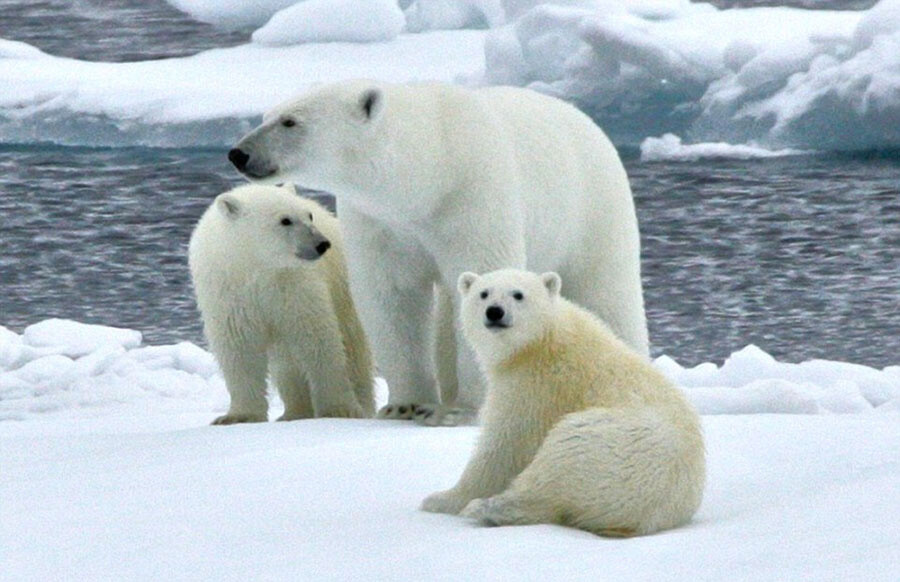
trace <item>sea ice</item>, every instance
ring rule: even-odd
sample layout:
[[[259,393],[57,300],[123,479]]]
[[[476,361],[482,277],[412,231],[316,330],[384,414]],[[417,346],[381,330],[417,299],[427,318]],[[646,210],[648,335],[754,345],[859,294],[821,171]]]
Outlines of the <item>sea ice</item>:
[[[776,150],[771,150],[751,144],[730,144],[721,142],[713,143],[683,144],[681,138],[672,134],[666,134],[659,138],[648,137],[640,145],[641,161],[696,161],[702,159],[718,158],[739,159],[755,159],[808,154],[813,152],[788,148]]]
[[[0,142],[52,142],[83,145],[225,146],[254,125],[257,116],[268,107],[316,83],[361,77],[392,81],[432,80],[473,84],[507,84],[525,86],[572,101],[597,120],[617,144],[638,145],[648,138],[672,133],[690,145],[700,142],[743,144],[773,150],[788,149],[843,150],[900,147],[900,0],[883,0],[868,11],[808,10],[780,7],[720,9],[686,0],[558,0],[554,2],[482,0],[421,0],[411,3],[312,0],[254,3],[171,0],[199,18],[257,28],[254,43],[186,57],[134,63],[92,63],[50,56],[17,41],[0,41]],[[408,31],[427,32],[398,34],[405,4]],[[375,40],[371,43],[307,42],[314,40]],[[488,31],[428,29],[493,26]],[[260,44],[305,43],[277,48]]]
[[[230,29],[252,29],[262,25],[278,11],[298,3],[301,0],[165,0],[177,9],[190,15],[196,20],[209,23],[221,28]]]
[[[272,106],[315,84],[349,78],[367,78],[395,82],[418,81],[453,81],[460,75],[479,67],[482,61],[484,31],[442,31],[400,36],[390,42],[364,43],[316,43],[271,48],[256,43],[230,48],[207,51],[194,56],[133,63],[108,63],[79,61],[27,50],[22,43],[0,40],[0,143],[50,142],[68,145],[107,146],[143,145],[161,147],[228,146],[258,123],[259,116]],[[3,58],[4,53],[18,56]]]
[[[403,30],[405,22],[404,16],[395,0],[305,0],[278,12],[262,27],[256,30],[252,35],[253,42],[271,46],[342,41],[347,42],[371,42],[392,40]]]

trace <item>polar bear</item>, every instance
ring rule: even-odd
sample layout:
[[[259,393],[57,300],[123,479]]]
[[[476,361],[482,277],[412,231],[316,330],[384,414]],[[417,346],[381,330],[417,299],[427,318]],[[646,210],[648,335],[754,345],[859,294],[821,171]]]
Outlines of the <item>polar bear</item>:
[[[466,272],[459,278],[459,291],[463,297],[461,319],[465,335],[472,344],[488,381],[488,396],[483,412],[483,428],[477,448],[455,487],[426,498],[423,510],[466,515],[492,525],[551,523],[567,525],[608,536],[643,535],[687,523],[699,506],[705,481],[704,448],[698,416],[684,396],[643,358],[614,336],[597,317],[559,296],[562,281],[556,273],[537,274],[514,270],[501,270],[481,276]]]
[[[297,196],[292,186],[282,187],[247,185],[219,195],[198,222],[189,244],[189,265],[206,337],[221,367],[231,399],[229,413],[216,419],[212,424],[229,424],[267,420],[266,376],[269,372],[286,408],[280,421],[316,417],[368,417],[374,414],[373,367],[369,347],[350,294],[338,220],[318,203]]]
[[[379,416],[405,419],[417,414],[429,424],[452,424],[472,419],[483,398],[483,382],[471,350],[456,329],[456,279],[465,270],[484,272],[509,267],[558,272],[567,279],[567,297],[593,311],[641,355],[648,351],[640,272],[639,234],[629,183],[618,154],[603,132],[585,115],[563,101],[524,89],[505,87],[472,89],[443,84],[401,85],[367,81],[347,81],[323,86],[267,112],[261,125],[242,138],[229,153],[229,160],[250,180],[265,183],[289,182],[334,194],[345,237],[352,289],[380,371],[389,384],[389,401]]]

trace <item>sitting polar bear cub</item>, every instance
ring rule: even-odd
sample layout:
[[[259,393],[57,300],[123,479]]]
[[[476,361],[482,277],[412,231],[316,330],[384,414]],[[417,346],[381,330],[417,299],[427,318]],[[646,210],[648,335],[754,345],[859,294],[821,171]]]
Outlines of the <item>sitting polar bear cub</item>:
[[[423,503],[424,511],[458,513],[494,525],[546,523],[566,524],[610,537],[648,534],[688,522],[700,504],[705,480],[704,448],[698,416],[680,392],[644,359],[615,337],[597,317],[559,296],[561,281],[556,273],[535,274],[507,269],[483,275],[463,273],[457,283],[462,296],[462,326],[489,381],[480,443],[455,488],[429,496]]]
[[[373,367],[369,348],[350,294],[337,219],[317,203],[297,196],[293,188],[247,185],[219,195],[194,229],[189,248],[189,264],[207,339],[221,367],[232,400],[227,414],[214,420],[213,424],[267,421],[266,376],[270,373],[286,408],[281,420],[315,417],[368,417],[374,414]]]

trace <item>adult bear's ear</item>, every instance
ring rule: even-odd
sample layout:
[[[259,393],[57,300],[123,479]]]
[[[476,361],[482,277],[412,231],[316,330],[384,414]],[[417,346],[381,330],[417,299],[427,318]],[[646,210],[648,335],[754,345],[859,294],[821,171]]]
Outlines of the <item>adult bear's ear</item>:
[[[551,298],[555,298],[559,295],[561,287],[561,278],[556,272],[545,272],[540,277],[543,284],[548,291]]]
[[[465,295],[470,290],[473,283],[478,279],[478,275],[474,273],[470,272],[464,272],[459,276],[458,281],[458,290],[460,294]]]
[[[216,198],[216,205],[220,212],[228,218],[233,219],[238,217],[240,213],[240,204],[236,198],[227,193],[221,195]]]
[[[359,105],[366,120],[370,121],[379,116],[383,108],[384,97],[382,91],[377,88],[371,88],[364,91],[360,97],[359,101]]]

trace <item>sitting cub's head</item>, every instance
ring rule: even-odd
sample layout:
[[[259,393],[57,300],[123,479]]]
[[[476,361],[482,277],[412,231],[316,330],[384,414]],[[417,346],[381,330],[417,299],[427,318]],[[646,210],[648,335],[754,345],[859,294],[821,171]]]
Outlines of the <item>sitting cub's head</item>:
[[[316,215],[325,211],[315,203],[298,197],[292,186],[280,187],[247,185],[219,195],[214,204],[228,225],[229,238],[222,243],[232,246],[235,253],[255,255],[259,266],[291,267],[302,261],[315,261],[327,252],[332,243],[316,227]]]
[[[470,272],[463,273],[458,280],[458,289],[462,296],[460,317],[465,335],[481,358],[489,360],[505,357],[543,336],[554,315],[562,281],[557,273],[549,272],[540,275],[526,271],[503,268],[480,276]]]

